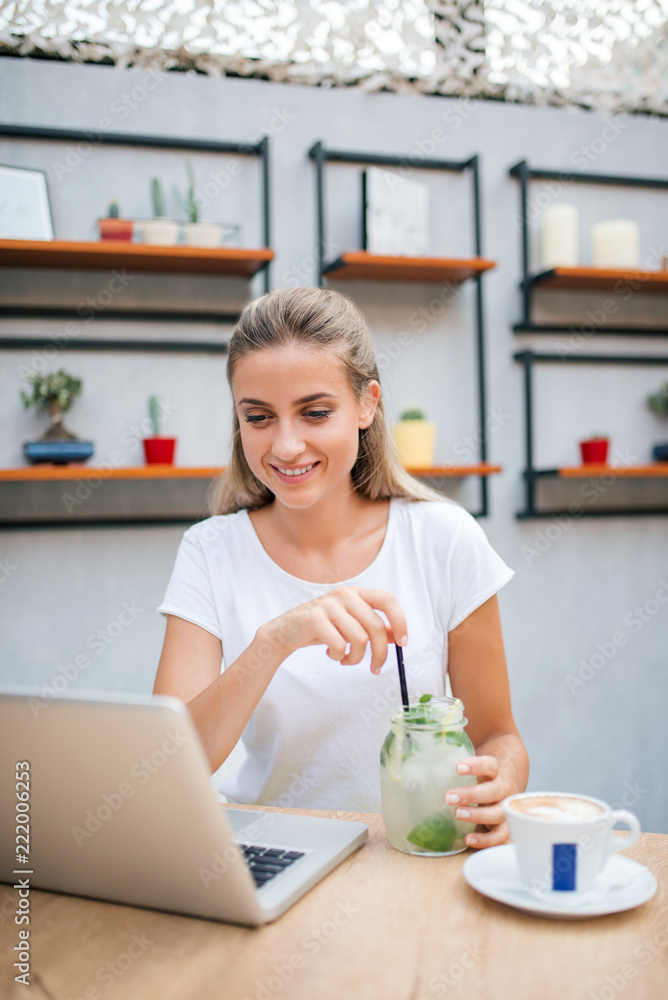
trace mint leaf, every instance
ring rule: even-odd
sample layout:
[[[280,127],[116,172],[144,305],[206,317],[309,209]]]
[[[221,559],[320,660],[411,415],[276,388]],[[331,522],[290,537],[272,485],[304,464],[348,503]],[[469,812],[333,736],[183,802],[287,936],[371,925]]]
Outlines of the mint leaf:
[[[441,813],[437,812],[420,822],[408,835],[406,840],[423,849],[436,852],[445,852],[451,850],[456,838],[455,822]]]
[[[433,695],[431,694],[425,694],[420,697],[419,702],[422,704],[429,702],[432,699]]]
[[[394,731],[390,731],[385,740],[381,749],[380,759],[383,766],[387,765],[388,759],[392,744],[395,738],[395,734]]]
[[[419,750],[419,743],[416,738],[409,733],[407,733],[404,745],[408,748],[402,754],[402,761],[405,761],[409,757]]]
[[[449,731],[445,731],[440,733],[436,734],[436,738],[440,740],[445,740],[446,742],[455,746],[461,746],[466,745],[466,740],[464,732]]]

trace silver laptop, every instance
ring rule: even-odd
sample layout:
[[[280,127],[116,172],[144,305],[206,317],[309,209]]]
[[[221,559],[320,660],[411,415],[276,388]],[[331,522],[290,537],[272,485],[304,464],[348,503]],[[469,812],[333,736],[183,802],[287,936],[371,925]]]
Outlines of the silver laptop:
[[[6,689],[0,695],[0,881],[14,885],[22,877],[32,887],[257,927],[274,920],[368,838],[368,826],[355,822],[225,807],[212,786],[207,759],[186,704],[173,697],[76,692],[51,700],[42,698],[35,689]]]

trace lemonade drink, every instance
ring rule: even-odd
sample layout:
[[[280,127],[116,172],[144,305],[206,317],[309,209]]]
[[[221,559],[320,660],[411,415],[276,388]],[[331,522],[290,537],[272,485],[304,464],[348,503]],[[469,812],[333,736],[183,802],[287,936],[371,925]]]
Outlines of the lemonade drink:
[[[396,707],[391,716],[391,727],[381,750],[381,793],[383,818],[386,834],[393,847],[404,852],[432,857],[455,854],[466,849],[464,837],[475,829],[475,824],[455,819],[455,807],[445,804],[444,796],[449,789],[478,782],[474,775],[461,776],[455,771],[459,760],[475,755],[475,750],[463,728],[468,721],[463,715],[463,704],[459,699],[424,695],[419,699],[411,695],[408,710],[402,705]]]

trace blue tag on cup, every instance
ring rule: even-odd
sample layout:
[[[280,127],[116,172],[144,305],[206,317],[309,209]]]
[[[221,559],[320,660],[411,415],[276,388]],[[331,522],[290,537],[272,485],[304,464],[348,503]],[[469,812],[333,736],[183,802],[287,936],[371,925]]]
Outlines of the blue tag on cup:
[[[574,891],[576,886],[576,844],[553,844],[552,889],[556,891]]]

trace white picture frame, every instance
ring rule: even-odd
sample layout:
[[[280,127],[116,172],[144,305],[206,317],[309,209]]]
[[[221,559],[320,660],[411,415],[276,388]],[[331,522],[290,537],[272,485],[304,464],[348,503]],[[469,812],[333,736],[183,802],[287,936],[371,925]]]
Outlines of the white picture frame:
[[[13,239],[47,241],[54,239],[53,227],[45,171],[4,165],[0,165],[0,239]]]
[[[363,172],[363,249],[372,254],[396,256],[428,256],[430,252],[430,193],[427,186],[381,168],[371,167]]]

